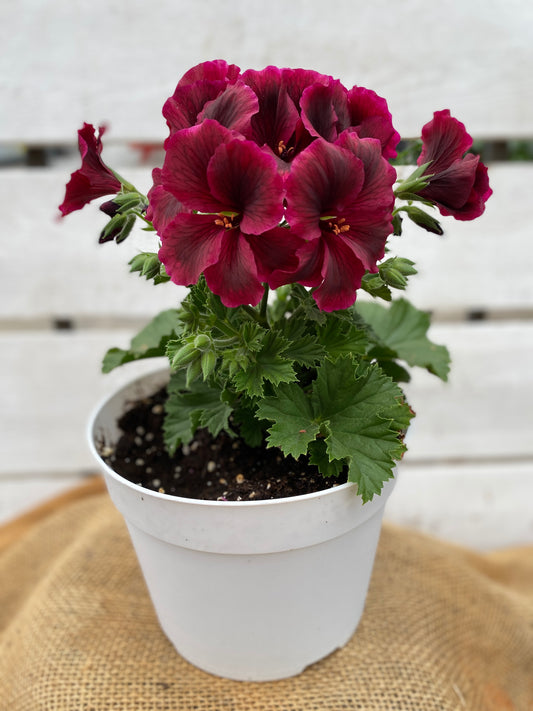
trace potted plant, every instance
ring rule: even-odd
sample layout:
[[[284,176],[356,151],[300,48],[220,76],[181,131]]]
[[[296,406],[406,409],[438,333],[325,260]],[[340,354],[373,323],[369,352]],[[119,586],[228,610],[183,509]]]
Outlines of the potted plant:
[[[153,169],[153,185],[146,197],[101,160],[103,130],[86,123],[78,134],[83,166],[72,174],[61,209],[63,216],[100,197],[113,195],[99,208],[111,217],[99,241],[121,243],[139,220],[156,245],[131,259],[130,269],[156,284],[169,281],[190,287],[181,304],[156,316],[125,349],[113,348],[104,356],[103,371],[143,358],[167,356],[169,366],[117,392],[99,409],[90,426],[90,444],[104,472],[111,497],[126,521],[162,627],[179,652],[202,669],[235,679],[275,679],[295,674],[345,643],[354,632],[362,612],[386,499],[393,487],[395,466],[405,451],[404,437],[413,414],[400,385],[409,379],[409,367],[422,367],[446,381],[449,365],[448,351],[428,339],[429,316],[392,293],[404,290],[415,270],[413,262],[395,254],[405,217],[431,233],[443,234],[436,212],[467,221],[480,215],[491,192],[485,167],[470,150],[472,141],[464,126],[447,111],[438,111],[422,129],[421,142],[407,149],[416,156],[416,168],[399,180],[394,165],[405,162],[385,99],[358,85],[348,91],[339,81],[313,71],[273,68],[244,71],[219,59],[196,66],[184,75],[162,109],[169,128],[163,166]],[[363,291],[373,299],[355,299]]]

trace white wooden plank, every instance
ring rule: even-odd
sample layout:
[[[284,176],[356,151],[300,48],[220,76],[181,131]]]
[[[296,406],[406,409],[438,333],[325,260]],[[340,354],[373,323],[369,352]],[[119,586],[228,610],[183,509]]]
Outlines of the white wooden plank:
[[[412,382],[406,386],[408,398],[417,415],[413,421],[407,437],[408,461],[467,461],[495,459],[513,460],[532,457],[533,451],[533,413],[530,406],[533,401],[533,371],[531,367],[531,354],[533,350],[533,322],[505,322],[497,323],[474,322],[458,324],[435,324],[429,334],[435,342],[447,345],[453,358],[449,382],[445,383],[419,369],[414,372]]]
[[[135,275],[128,275],[127,261],[140,250],[157,251],[157,236],[139,230],[120,245],[111,244],[97,245],[97,236],[107,219],[93,204],[58,221],[56,207],[62,200],[69,169],[9,169],[0,172],[0,208],[2,212],[5,238],[0,242],[0,257],[5,266],[1,288],[6,297],[0,300],[0,319],[49,318],[64,315],[83,319],[107,316],[149,318],[159,309],[174,305],[186,292],[169,283],[156,287]],[[415,260],[420,273],[411,279],[407,295],[421,308],[444,312],[480,309],[530,312],[533,308],[533,252],[530,248],[529,186],[533,183],[533,164],[491,165],[490,173],[494,194],[488,202],[486,212],[479,220],[466,223],[447,218],[442,221],[447,233],[443,238],[410,227],[406,219],[404,236],[390,239],[393,252]],[[148,190],[151,182],[149,169],[130,169],[123,171],[141,190]]]
[[[416,374],[408,388],[409,401],[418,414],[409,432],[407,462],[436,464],[449,462],[520,461],[533,459],[532,425],[533,373],[530,364],[533,347],[533,323],[485,324],[435,326],[431,335],[435,341],[448,343],[454,359],[454,366],[448,385],[422,372]],[[0,333],[0,390],[2,397],[0,416],[0,434],[1,446],[0,476],[31,474],[70,474],[95,468],[85,444],[85,424],[89,413],[98,401],[117,383],[122,383],[138,372],[154,367],[151,361],[130,364],[104,377],[99,371],[101,356],[109,346],[126,347],[130,334],[126,329],[111,333],[103,331]]]
[[[489,310],[530,311],[533,306],[533,251],[531,247],[531,224],[528,210],[530,189],[533,179],[533,163],[502,163],[489,166],[489,175],[493,193],[486,205],[485,213],[478,219],[468,222],[459,221],[449,217],[440,219],[445,233],[443,237],[437,237],[415,226],[407,219],[403,220],[404,234],[390,239],[391,254],[397,253],[414,261],[420,273],[410,279],[407,296],[420,308],[441,312],[448,312],[484,309]]]
[[[116,137],[131,139],[160,139],[167,133],[159,110],[184,70],[203,60],[221,57],[245,67],[260,69],[268,64],[309,67],[340,78],[345,84],[369,86],[387,98],[399,129],[406,135],[416,135],[435,109],[450,108],[476,136],[529,136],[533,122],[533,88],[530,79],[533,62],[533,8],[529,0],[501,0],[427,3],[423,0],[405,0],[400,4],[382,0],[369,3],[358,0],[338,0],[333,13],[325,11],[322,1],[234,0],[222,10],[217,0],[161,0],[156,7],[141,0],[131,0],[127,3],[96,0],[90,3],[58,0],[27,0],[4,4],[0,36],[0,94],[3,100],[0,141],[66,142],[83,120],[112,122]]]
[[[521,463],[497,463],[425,466],[411,466],[406,462],[399,465],[397,486],[387,504],[384,517],[391,522],[423,531],[445,540],[484,551],[511,546],[533,545],[533,509],[531,505],[533,494],[533,460]]]
[[[158,251],[157,234],[139,229],[120,245],[114,243],[98,244],[98,234],[109,218],[98,210],[98,202],[61,219],[57,206],[62,202],[69,175],[68,170],[18,169],[0,171],[0,205],[5,218],[0,246],[0,258],[4,266],[1,290],[6,296],[1,300],[0,318],[50,318],[54,316],[70,316],[76,318],[119,315],[129,318],[150,318],[163,308],[168,308],[179,302],[185,290],[172,284],[153,285],[135,274],[129,274],[128,260],[140,251]],[[150,170],[128,170],[128,175],[141,191],[147,191],[151,185]]]

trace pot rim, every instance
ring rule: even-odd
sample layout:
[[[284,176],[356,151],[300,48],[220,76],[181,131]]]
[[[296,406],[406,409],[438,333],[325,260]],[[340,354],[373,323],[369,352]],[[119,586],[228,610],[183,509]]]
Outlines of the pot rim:
[[[355,482],[348,482],[306,494],[268,499],[237,501],[230,501],[206,500],[179,496],[171,494],[161,493],[134,483],[119,474],[104,461],[96,446],[97,428],[97,420],[100,414],[115,398],[119,398],[126,390],[130,390],[148,378],[155,378],[160,384],[164,384],[164,377],[169,373],[168,368],[158,368],[135,378],[102,398],[93,409],[89,417],[87,428],[87,437],[91,453],[112,478],[121,483],[127,485],[139,493],[147,493],[155,498],[209,507],[214,506],[218,507],[241,508],[256,507],[260,505],[281,505],[301,501],[305,501],[323,496],[334,491],[339,492],[358,487]]]

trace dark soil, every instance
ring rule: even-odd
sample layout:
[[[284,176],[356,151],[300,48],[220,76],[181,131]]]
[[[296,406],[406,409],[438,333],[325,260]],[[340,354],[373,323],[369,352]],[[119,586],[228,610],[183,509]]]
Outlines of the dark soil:
[[[106,442],[99,443],[100,454],[109,466],[126,479],[145,488],[176,496],[208,500],[247,501],[287,497],[320,491],[345,482],[346,478],[323,478],[315,466],[310,465],[302,458],[285,457],[279,449],[265,447],[251,448],[238,438],[232,438],[223,431],[214,439],[207,430],[199,430],[194,441],[178,450],[174,457],[170,457],[164,447],[162,433],[165,391],[161,390],[151,397],[135,403],[121,418],[118,423],[123,433],[116,445]]]

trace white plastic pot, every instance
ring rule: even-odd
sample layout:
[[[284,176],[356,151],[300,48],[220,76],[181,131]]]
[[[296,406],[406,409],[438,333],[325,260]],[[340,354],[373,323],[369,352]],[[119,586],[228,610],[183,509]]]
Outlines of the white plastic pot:
[[[117,419],[138,396],[151,394],[169,378],[165,371],[139,378],[108,399],[92,417],[89,432],[90,446],[103,471],[111,498],[126,521],[161,627],[180,654],[193,664],[210,673],[237,680],[262,681],[291,677],[345,644],[353,635],[362,613],[378,541],[384,505],[394,485],[394,479],[386,483],[382,495],[363,505],[354,485],[347,484],[312,494],[264,501],[228,502],[195,500],[156,493],[124,480],[105,464],[96,451],[95,440],[117,441]]]

